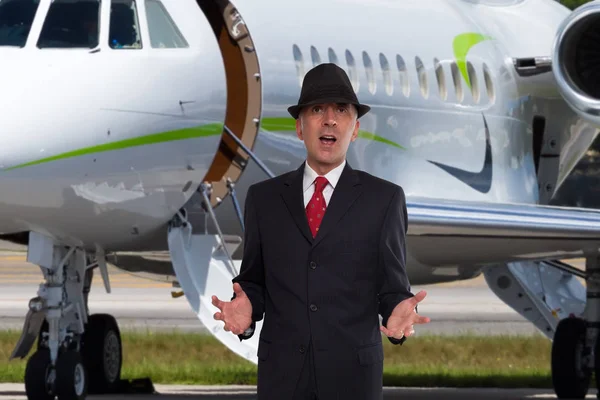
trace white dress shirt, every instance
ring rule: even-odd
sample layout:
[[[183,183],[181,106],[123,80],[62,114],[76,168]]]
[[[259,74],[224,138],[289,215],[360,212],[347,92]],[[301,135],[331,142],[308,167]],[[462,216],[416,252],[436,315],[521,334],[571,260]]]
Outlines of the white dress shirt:
[[[306,161],[304,170],[303,183],[304,205],[306,207],[314,192],[315,188],[314,181],[319,176],[309,165]],[[324,189],[323,194],[325,199],[326,205],[329,205],[330,200],[336,185],[341,175],[346,163],[345,159],[340,165],[332,170],[324,176],[328,181],[328,183]]]

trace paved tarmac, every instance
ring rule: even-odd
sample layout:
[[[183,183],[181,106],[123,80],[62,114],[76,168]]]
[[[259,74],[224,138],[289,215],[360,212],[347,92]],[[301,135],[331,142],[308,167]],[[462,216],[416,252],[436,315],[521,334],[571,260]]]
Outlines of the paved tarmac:
[[[557,399],[552,390],[546,389],[487,389],[423,388],[384,388],[384,400],[437,400],[441,399],[448,400],[498,400]],[[213,400],[256,400],[256,389],[252,386],[203,386],[155,385],[155,394],[87,396],[89,400],[100,399],[122,400],[139,399],[184,400],[190,399]],[[23,385],[11,384],[0,384],[0,400],[26,400]],[[591,390],[586,398],[596,398],[596,390]]]

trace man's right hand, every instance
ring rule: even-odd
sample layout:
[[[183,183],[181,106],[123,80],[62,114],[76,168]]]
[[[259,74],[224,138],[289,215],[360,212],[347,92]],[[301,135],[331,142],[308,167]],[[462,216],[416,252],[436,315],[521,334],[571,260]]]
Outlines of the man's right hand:
[[[242,334],[252,325],[252,306],[249,299],[239,284],[234,282],[233,289],[236,297],[230,302],[225,302],[218,299],[217,296],[212,295],[212,304],[217,307],[221,311],[214,314],[214,319],[223,321],[225,323],[224,327],[225,331],[230,331],[238,336]]]

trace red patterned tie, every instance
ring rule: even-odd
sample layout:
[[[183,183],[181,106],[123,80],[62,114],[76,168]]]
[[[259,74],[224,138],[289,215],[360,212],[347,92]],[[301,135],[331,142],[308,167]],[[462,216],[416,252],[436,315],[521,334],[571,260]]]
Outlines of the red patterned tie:
[[[324,177],[318,176],[315,181],[315,190],[313,195],[306,207],[307,216],[310,228],[314,238],[316,235],[320,224],[323,218],[326,208],[326,203],[323,194],[323,190],[326,186],[328,184],[328,180]]]

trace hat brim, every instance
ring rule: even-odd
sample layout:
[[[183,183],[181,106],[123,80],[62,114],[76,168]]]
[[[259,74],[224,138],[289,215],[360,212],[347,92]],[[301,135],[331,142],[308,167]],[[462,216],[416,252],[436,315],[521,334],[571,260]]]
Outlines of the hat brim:
[[[300,112],[302,108],[307,106],[316,104],[333,103],[339,103],[346,104],[349,102],[345,99],[335,98],[331,98],[327,99],[320,99],[305,103],[291,106],[287,109],[290,114],[294,119],[298,119]],[[350,103],[357,107],[357,119],[361,117],[371,110],[370,106],[365,104],[355,103]]]

